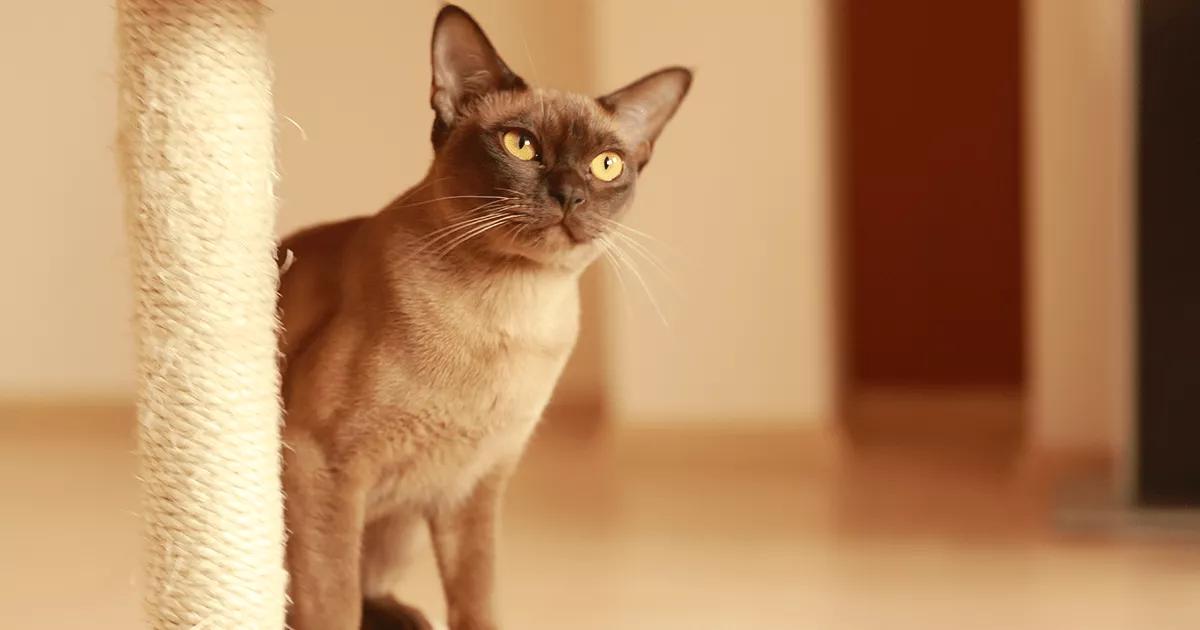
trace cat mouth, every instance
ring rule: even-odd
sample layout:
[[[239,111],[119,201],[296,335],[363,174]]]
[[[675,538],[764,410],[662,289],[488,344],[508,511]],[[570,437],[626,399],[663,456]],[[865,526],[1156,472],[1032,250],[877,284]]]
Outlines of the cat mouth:
[[[556,227],[563,233],[572,244],[582,244],[589,240],[578,226],[572,226],[571,222],[565,218],[557,223]]]
[[[592,240],[586,228],[576,221],[571,220],[568,216],[539,221],[533,225],[535,233],[540,233],[542,241],[550,245],[567,246],[580,245]]]
[[[528,217],[513,222],[523,226],[507,238],[500,241],[513,248],[513,253],[532,257],[539,260],[547,256],[565,254],[578,248],[586,246],[595,239],[585,222],[569,218],[543,216],[541,217]]]

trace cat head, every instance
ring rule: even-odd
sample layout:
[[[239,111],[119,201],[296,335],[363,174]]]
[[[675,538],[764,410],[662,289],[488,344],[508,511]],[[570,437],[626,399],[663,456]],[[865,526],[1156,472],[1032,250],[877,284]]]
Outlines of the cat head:
[[[446,5],[438,15],[433,31],[431,104],[435,114],[432,135],[435,157],[431,175],[441,197],[456,197],[446,208],[445,223],[472,221],[475,229],[493,225],[469,241],[469,246],[543,262],[584,257],[594,252],[632,200],[637,178],[650,160],[654,143],[688,91],[693,76],[689,70],[677,67],[660,70],[605,96],[597,98],[533,87],[509,69],[479,26],[463,9]]]

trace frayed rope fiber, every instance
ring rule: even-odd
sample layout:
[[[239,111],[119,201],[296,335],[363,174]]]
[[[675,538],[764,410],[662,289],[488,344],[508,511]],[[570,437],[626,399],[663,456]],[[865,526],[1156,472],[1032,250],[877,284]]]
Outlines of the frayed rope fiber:
[[[139,452],[145,534],[145,602],[150,628],[282,630],[286,596],[283,513],[280,480],[280,417],[276,330],[277,265],[275,260],[274,127],[270,70],[264,34],[267,9],[255,0],[118,0],[119,143],[135,281],[139,390]]]

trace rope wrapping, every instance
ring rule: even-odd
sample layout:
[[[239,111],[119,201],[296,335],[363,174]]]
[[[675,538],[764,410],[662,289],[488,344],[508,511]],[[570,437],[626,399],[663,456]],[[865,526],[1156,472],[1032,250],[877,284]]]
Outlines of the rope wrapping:
[[[277,356],[274,123],[270,70],[265,41],[265,6],[257,0],[118,0],[119,144],[135,285],[138,346],[138,444],[145,540],[145,605],[151,628],[256,629],[278,630],[284,627],[286,581],[280,465],[280,412]]]

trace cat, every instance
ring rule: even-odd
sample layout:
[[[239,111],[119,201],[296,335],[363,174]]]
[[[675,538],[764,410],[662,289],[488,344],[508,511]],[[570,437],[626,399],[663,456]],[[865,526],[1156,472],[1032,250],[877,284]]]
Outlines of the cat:
[[[505,484],[540,417],[577,337],[579,275],[602,252],[603,238],[629,206],[656,139],[691,87],[692,72],[676,67],[660,70],[602,98],[531,87],[505,64],[477,23],[463,9],[446,5],[436,18],[431,43],[434,160],[425,179],[375,215],[305,229],[283,240],[279,252],[291,265],[281,274],[280,315],[285,426],[283,454],[291,605],[287,619],[294,630],[431,627],[421,613],[392,598],[416,528],[428,524],[435,549],[452,630],[494,630],[499,627],[493,603],[495,521]]]

